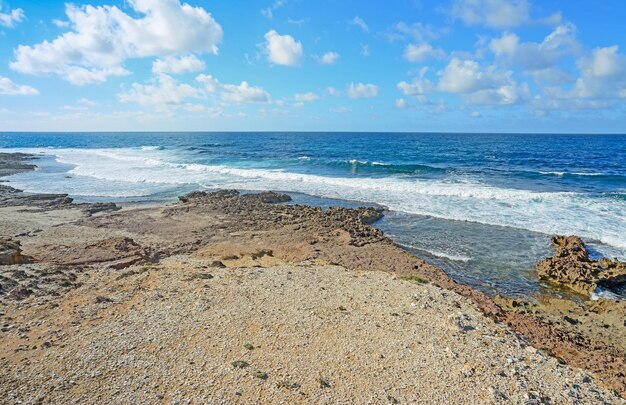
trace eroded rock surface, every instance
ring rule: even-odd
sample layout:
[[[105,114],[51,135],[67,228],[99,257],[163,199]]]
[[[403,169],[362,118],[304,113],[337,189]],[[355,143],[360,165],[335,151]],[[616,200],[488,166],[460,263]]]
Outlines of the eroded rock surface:
[[[556,250],[555,255],[542,261],[537,264],[539,278],[565,286],[583,295],[588,295],[597,289],[599,285],[610,287],[626,283],[626,263],[603,258],[598,260],[591,259],[582,239],[576,236],[564,236],[556,235],[550,239]]]
[[[10,265],[26,263],[30,260],[28,257],[22,255],[21,245],[20,245],[19,241],[16,241],[9,237],[0,237],[0,265]]]

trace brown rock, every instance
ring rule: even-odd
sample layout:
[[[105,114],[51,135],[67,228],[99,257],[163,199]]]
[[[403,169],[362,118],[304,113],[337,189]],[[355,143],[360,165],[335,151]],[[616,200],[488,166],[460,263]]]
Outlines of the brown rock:
[[[552,245],[557,249],[555,255],[540,262],[536,266],[540,279],[560,284],[586,296],[597,289],[598,285],[611,286],[626,283],[626,263],[611,260],[604,258],[597,260],[591,259],[582,239],[576,236],[564,236],[556,235],[551,238]]]
[[[21,254],[21,247],[19,241],[15,241],[10,238],[0,238],[0,265],[10,265],[26,263],[30,261],[28,257]]]

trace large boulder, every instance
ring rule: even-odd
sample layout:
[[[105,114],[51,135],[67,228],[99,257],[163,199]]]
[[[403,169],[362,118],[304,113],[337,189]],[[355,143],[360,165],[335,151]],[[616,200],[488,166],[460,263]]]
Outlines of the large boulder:
[[[597,260],[589,258],[589,253],[581,238],[574,236],[566,236],[556,235],[551,238],[551,242],[556,251],[553,257],[547,258],[536,265],[540,279],[559,284],[569,288],[586,296],[596,290],[599,285],[610,287],[626,283],[626,263],[604,258]]]

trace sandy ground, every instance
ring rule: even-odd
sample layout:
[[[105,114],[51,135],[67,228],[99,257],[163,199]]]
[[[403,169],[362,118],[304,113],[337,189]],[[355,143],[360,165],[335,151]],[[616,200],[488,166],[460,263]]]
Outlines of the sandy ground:
[[[320,265],[310,262],[266,265],[261,259],[250,259],[250,267],[211,268],[213,261],[186,255],[172,256],[153,266],[134,266],[115,272],[101,270],[82,273],[78,281],[85,284],[64,294],[62,299],[42,297],[12,310],[9,330],[2,333],[0,395],[9,402],[98,403],[430,403],[619,403],[619,399],[597,385],[587,373],[572,369],[521,341],[503,325],[495,324],[466,299],[436,286],[407,281],[385,272],[353,272],[337,266]]]

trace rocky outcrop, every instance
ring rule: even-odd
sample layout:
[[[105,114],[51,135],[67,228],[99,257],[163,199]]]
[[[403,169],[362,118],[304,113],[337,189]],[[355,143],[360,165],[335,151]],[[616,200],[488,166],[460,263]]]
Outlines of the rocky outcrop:
[[[19,241],[12,240],[11,238],[4,238],[0,237],[0,265],[9,265],[20,264],[29,262],[29,258],[21,254],[22,250]]]
[[[101,203],[85,204],[85,208],[82,209],[82,212],[87,216],[91,216],[98,213],[103,212],[112,212],[120,210],[122,208],[114,203],[108,202],[110,203]]]
[[[23,172],[34,170],[36,167],[34,164],[28,163],[32,160],[37,158],[33,155],[18,153],[0,153],[0,177],[8,176]]]
[[[537,269],[540,279],[560,284],[583,295],[587,295],[596,290],[598,286],[612,287],[626,283],[626,263],[603,258],[598,260],[591,259],[582,239],[576,236],[558,236],[552,236],[551,241],[556,250],[555,255],[542,261],[537,264]]]
[[[149,253],[146,249],[132,239],[127,237],[111,237],[111,238],[103,240],[87,245],[76,244],[71,246],[48,245],[40,247],[38,252],[34,255],[37,262],[43,262],[64,265],[82,265],[100,263],[106,264],[107,267],[114,269],[122,269],[149,258]]]

